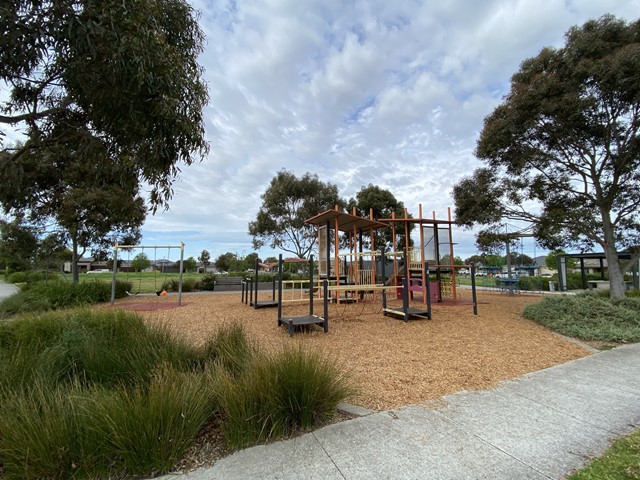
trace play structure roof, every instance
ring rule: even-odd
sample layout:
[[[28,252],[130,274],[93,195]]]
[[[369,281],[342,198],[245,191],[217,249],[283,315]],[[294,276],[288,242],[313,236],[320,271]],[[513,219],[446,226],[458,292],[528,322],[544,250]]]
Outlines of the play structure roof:
[[[397,218],[389,218],[379,219],[380,222],[384,222],[389,224],[394,223],[401,223],[405,222],[411,224],[415,224],[438,225],[452,225],[456,223],[453,221],[439,219],[419,218],[409,218],[399,217]]]
[[[320,226],[330,222],[332,228],[337,227],[339,231],[349,232],[355,228],[356,230],[365,229],[376,229],[389,227],[387,224],[366,218],[353,215],[336,210],[328,210],[308,219],[304,222]]]

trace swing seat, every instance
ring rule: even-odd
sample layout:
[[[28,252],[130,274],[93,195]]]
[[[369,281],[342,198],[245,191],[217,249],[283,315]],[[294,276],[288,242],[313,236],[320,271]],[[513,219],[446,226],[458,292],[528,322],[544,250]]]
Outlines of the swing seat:
[[[128,291],[125,291],[128,296],[136,296],[141,293],[139,292],[141,291],[135,292],[137,293],[132,293]]]

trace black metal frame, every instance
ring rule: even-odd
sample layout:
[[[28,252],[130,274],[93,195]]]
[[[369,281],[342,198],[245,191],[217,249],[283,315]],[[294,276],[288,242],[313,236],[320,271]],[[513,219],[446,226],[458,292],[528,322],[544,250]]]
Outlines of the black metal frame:
[[[282,277],[283,263],[282,254],[280,254],[278,263],[279,267],[278,296],[277,304],[278,310],[278,318],[277,325],[278,327],[282,325],[287,327],[289,336],[293,336],[295,327],[314,324],[321,325],[325,334],[328,333],[329,324],[328,323],[328,280],[323,281],[324,312],[324,317],[320,317],[314,314],[314,292],[313,269],[313,256],[310,256],[309,263],[309,315],[298,317],[282,317]]]
[[[386,290],[382,291],[383,314],[386,316],[400,317],[406,324],[412,318],[423,318],[432,319],[431,296],[431,292],[428,263],[425,267],[426,272],[425,279],[425,292],[427,303],[427,310],[410,307],[409,302],[409,275],[408,270],[405,266],[405,273],[403,277],[402,294],[402,300],[403,304],[402,308],[387,308]],[[384,255],[386,254],[382,248],[382,255],[383,259],[382,266],[382,277],[385,278]],[[403,260],[406,267],[407,265],[407,250],[405,246],[403,253]]]

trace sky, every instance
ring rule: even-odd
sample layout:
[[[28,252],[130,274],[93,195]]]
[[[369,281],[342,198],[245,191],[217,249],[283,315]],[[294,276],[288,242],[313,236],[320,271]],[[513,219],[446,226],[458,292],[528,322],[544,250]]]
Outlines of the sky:
[[[205,110],[205,132],[211,151],[204,161],[182,169],[168,210],[148,217],[142,229],[144,245],[176,245],[185,242],[185,257],[198,257],[205,248],[213,259],[228,251],[244,256],[253,251],[247,224],[256,218],[264,191],[278,171],[284,168],[299,177],[308,172],[336,185],[342,198],[350,198],[369,183],[391,191],[415,217],[420,204],[429,217],[434,210],[438,218],[447,218],[447,208],[454,209],[451,187],[482,164],[472,154],[484,120],[509,92],[510,79],[524,59],[537,55],[544,46],[561,47],[568,28],[607,13],[632,21],[639,16],[637,1],[607,0],[369,0],[359,1],[337,0],[190,0],[207,40],[200,60],[211,99]],[[465,258],[475,253],[473,232],[454,228],[455,254]],[[528,238],[522,252],[530,256],[541,253]],[[277,252],[265,247],[257,253],[264,258]]]

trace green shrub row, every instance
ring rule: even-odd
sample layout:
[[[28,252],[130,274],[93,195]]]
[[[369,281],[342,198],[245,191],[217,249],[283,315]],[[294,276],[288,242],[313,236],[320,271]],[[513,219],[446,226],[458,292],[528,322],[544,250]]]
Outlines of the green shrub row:
[[[0,319],[22,313],[53,310],[80,306],[110,301],[111,295],[111,284],[96,280],[76,284],[59,281],[28,283],[16,294],[0,302]],[[131,290],[131,282],[117,280],[116,285],[116,298],[122,298],[126,296],[126,292]]]
[[[538,303],[527,305],[523,312],[524,317],[546,326],[562,334],[586,340],[598,340],[620,342],[640,342],[640,297],[627,297],[616,299],[611,299],[595,294],[583,293],[578,295],[561,295],[545,298]]]
[[[58,280],[58,275],[50,271],[46,276],[44,271],[36,271],[30,270],[28,271],[24,271],[16,272],[5,275],[5,281],[8,283],[34,283],[41,282],[47,280]]]
[[[352,392],[347,380],[332,359],[304,351],[301,347],[285,348],[273,354],[263,353],[249,341],[243,328],[237,324],[223,327],[200,347],[195,347],[172,335],[166,327],[148,327],[135,313],[119,311],[95,312],[78,310],[26,316],[0,323],[0,461],[5,479],[119,478],[129,475],[150,476],[170,470],[195,440],[199,432],[214,418],[231,448],[250,445],[314,425],[333,414],[337,404]]]

